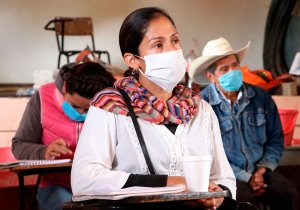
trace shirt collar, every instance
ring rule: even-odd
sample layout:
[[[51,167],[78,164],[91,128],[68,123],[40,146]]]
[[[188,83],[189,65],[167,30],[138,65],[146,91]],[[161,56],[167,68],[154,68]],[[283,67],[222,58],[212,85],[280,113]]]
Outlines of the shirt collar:
[[[229,99],[227,98],[226,97],[222,92],[218,90],[215,84],[216,83],[211,83],[208,88],[209,88],[209,94],[208,99],[209,97],[209,103],[212,105],[216,105],[222,102],[222,100],[224,100],[230,103]],[[239,100],[242,99],[243,96],[247,97],[248,99],[253,97],[255,94],[255,93],[252,87],[247,84],[248,83],[243,83],[243,85],[240,91],[239,91],[237,99]]]

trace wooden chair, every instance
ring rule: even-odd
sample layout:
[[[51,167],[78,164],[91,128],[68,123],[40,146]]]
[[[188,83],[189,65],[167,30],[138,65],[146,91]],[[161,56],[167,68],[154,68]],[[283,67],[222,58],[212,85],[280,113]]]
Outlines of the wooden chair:
[[[110,56],[108,51],[104,51],[96,50],[95,45],[93,30],[93,26],[92,19],[89,17],[73,17],[75,18],[67,17],[55,17],[55,18],[49,21],[44,28],[46,30],[50,30],[55,31],[58,48],[59,52],[58,61],[58,69],[60,66],[61,56],[64,55],[67,59],[67,63],[69,63],[69,57],[79,53],[83,50],[82,49],[66,50],[65,47],[65,40],[67,36],[87,36],[91,38],[92,49],[94,53],[98,55],[99,57],[103,54],[107,56],[107,61],[110,65]]]

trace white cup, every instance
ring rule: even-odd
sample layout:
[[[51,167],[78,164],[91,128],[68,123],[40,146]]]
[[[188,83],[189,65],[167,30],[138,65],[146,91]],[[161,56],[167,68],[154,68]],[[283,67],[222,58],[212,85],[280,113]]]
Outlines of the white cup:
[[[198,156],[186,156],[182,158],[182,162],[183,172],[185,177],[188,190],[188,191],[193,192],[208,192],[209,181],[211,165],[212,161],[212,156],[208,155],[200,155]]]

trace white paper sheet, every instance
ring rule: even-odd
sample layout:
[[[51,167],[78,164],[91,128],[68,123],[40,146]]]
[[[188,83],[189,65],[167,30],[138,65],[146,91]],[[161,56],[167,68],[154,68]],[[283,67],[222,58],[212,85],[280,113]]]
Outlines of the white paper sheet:
[[[81,201],[93,199],[97,199],[116,200],[123,199],[128,197],[137,196],[154,195],[158,195],[172,193],[176,193],[183,192],[185,189],[185,185],[181,184],[177,185],[176,185],[164,187],[132,187],[121,189],[115,189],[111,186],[104,186],[96,192],[92,192],[80,193],[74,194],[72,198],[73,201]]]

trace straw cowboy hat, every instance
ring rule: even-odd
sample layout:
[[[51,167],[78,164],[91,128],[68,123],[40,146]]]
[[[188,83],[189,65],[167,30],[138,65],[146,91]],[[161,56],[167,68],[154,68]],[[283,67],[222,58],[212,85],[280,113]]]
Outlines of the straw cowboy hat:
[[[225,39],[225,38],[221,37],[220,38],[213,40],[209,41],[205,46],[203,50],[202,55],[191,62],[188,73],[191,80],[195,83],[202,85],[206,85],[210,82],[206,77],[205,73],[208,67],[212,64],[218,60],[227,56],[230,55],[236,54],[239,58],[239,62],[241,62],[245,56],[249,48],[250,42],[244,47],[240,49],[235,51],[231,46],[229,42]]]

